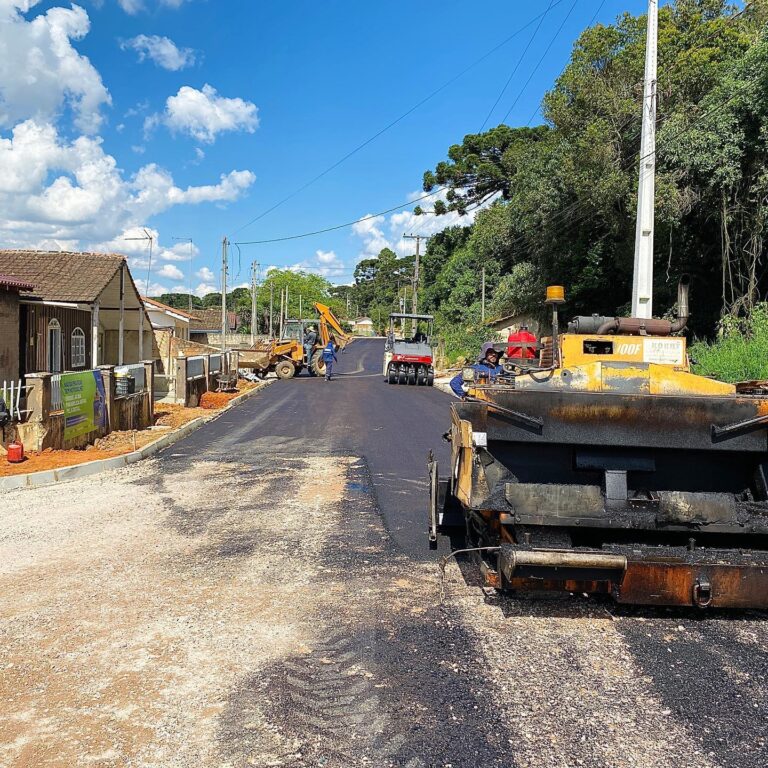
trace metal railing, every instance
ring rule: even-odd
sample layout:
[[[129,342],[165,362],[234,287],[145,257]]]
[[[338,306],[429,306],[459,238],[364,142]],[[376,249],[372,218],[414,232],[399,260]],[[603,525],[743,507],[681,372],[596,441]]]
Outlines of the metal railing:
[[[27,412],[20,409],[21,397],[22,391],[25,391],[29,388],[21,383],[23,382],[20,380],[7,382],[3,381],[1,390],[0,391],[2,399],[5,404],[8,413],[12,421],[21,421],[21,416],[22,412]]]
[[[114,374],[116,379],[123,377],[132,377],[134,381],[133,394],[139,394],[145,392],[147,388],[146,383],[146,370],[144,364],[136,364],[134,365],[127,365],[115,367]]]
[[[187,380],[193,380],[203,378],[205,378],[205,360],[206,356],[187,357]]]

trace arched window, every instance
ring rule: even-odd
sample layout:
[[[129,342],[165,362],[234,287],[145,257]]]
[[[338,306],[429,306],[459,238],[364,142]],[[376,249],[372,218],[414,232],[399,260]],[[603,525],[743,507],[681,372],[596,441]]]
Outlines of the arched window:
[[[48,371],[51,373],[60,373],[62,369],[62,356],[61,327],[59,321],[55,318],[50,320],[48,327],[48,362]]]
[[[86,339],[84,331],[77,326],[72,332],[71,337],[71,368],[84,368],[86,364]]]

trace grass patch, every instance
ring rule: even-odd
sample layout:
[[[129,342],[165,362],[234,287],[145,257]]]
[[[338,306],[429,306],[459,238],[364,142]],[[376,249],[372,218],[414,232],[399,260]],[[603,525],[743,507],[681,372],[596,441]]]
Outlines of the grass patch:
[[[711,342],[699,340],[690,347],[689,352],[694,363],[693,370],[697,374],[715,377],[719,380],[732,383],[743,381],[768,379],[768,303],[762,303],[756,307],[748,318],[725,318],[720,339]]]

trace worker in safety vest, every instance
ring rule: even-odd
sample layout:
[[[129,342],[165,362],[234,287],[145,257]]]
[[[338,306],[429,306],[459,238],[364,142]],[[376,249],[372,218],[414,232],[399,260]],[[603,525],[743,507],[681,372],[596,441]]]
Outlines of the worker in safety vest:
[[[475,381],[487,377],[488,381],[494,381],[503,370],[502,366],[499,365],[500,355],[499,351],[495,349],[492,342],[488,342],[483,345],[480,358],[477,363],[470,367],[475,371]],[[466,395],[463,371],[454,377],[450,382],[451,389],[456,396],[463,399]]]
[[[535,351],[537,339],[529,330],[527,325],[521,325],[518,331],[513,331],[508,337],[507,358],[528,359],[533,359],[536,355]]]
[[[322,354],[325,365],[325,381],[331,381],[334,363],[337,362],[336,351],[335,337],[331,335],[327,344],[323,349]]]

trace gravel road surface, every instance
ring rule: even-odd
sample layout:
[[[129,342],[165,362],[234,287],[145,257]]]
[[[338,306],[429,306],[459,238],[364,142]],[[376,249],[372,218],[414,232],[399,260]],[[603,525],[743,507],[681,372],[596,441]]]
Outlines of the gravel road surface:
[[[764,768],[768,763],[768,622],[758,613],[705,614],[624,609],[580,596],[535,601],[483,593],[469,567],[449,566],[442,603],[436,558],[427,551],[424,532],[425,458],[430,447],[446,458],[440,436],[448,427],[450,397],[431,388],[387,386],[380,375],[383,342],[361,339],[342,356],[335,381],[303,377],[275,384],[148,462],[100,476],[42,489],[4,494],[0,517],[0,766],[49,766],[242,768],[246,766],[429,767]]]

